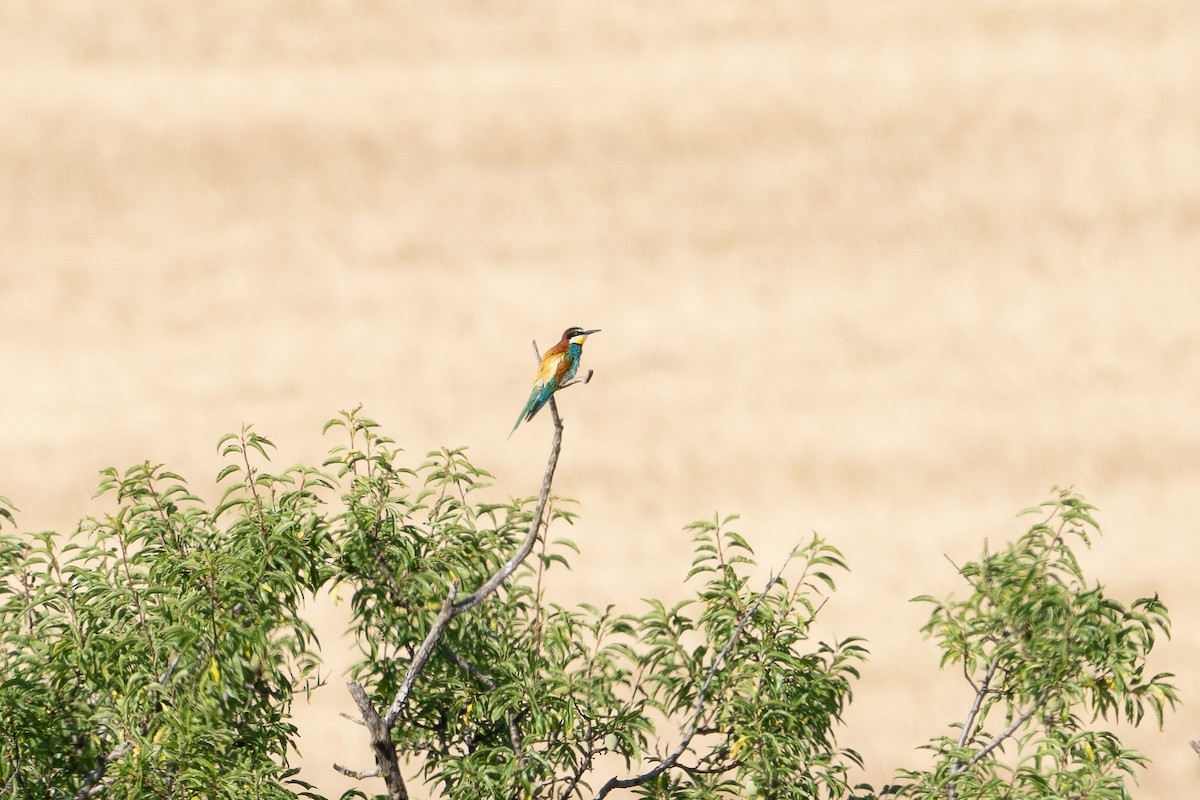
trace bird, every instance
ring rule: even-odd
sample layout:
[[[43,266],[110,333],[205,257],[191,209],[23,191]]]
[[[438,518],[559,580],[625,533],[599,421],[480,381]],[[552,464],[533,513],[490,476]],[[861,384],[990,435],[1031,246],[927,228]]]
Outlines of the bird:
[[[534,381],[532,391],[513,428],[510,437],[521,423],[530,421],[550,399],[554,392],[571,381],[578,369],[582,352],[582,346],[589,335],[600,332],[600,328],[587,330],[574,326],[566,330],[557,344],[547,349],[541,360],[539,369]]]

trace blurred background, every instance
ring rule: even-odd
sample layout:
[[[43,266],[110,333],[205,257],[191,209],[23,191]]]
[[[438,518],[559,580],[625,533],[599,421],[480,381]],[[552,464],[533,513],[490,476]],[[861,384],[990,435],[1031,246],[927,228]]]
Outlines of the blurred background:
[[[493,472],[498,499],[537,492],[551,431],[545,414],[505,441],[533,379],[532,338],[546,348],[570,325],[603,328],[584,348],[594,381],[563,395],[566,440],[555,489],[580,501],[575,571],[559,574],[555,599],[640,608],[639,597],[682,598],[691,555],[687,521],[731,512],[767,566],[815,529],[844,551],[852,569],[824,611],[823,635],[866,635],[872,652],[840,739],[867,757],[864,779],[883,784],[896,768],[925,763],[917,747],[965,715],[971,691],[918,632],[928,613],[908,598],[962,590],[952,567],[1026,529],[1014,513],[1071,484],[1097,506],[1104,531],[1084,567],[1122,601],[1158,591],[1172,612],[1176,635],[1153,654],[1152,669],[1176,672],[1186,707],[1126,739],[1152,756],[1139,795],[1164,798],[1194,794],[1200,766],[1186,741],[1200,737],[1196,509],[1200,486],[1200,5],[1186,0],[1021,2],[557,2],[549,4],[211,0],[201,4],[9,0],[0,7],[0,492],[18,505],[23,529],[68,529],[98,506],[91,498],[101,467],[163,461],[214,500],[218,437],[249,422],[279,445],[277,464],[316,463],[335,441],[320,434],[323,421],[359,403],[416,459],[437,446],[469,446],[472,460]],[[355,710],[343,687],[345,607],[315,600],[330,683],[299,711],[304,776],[330,795],[348,785],[329,764],[371,766],[364,733],[336,715]]]

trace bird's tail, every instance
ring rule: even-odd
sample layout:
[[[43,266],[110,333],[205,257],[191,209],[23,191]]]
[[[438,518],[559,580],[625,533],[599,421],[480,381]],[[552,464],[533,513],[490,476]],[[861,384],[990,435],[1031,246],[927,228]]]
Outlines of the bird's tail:
[[[507,438],[510,439],[513,434],[522,422],[528,419],[528,408],[524,408],[521,412]]]
[[[529,422],[541,409],[548,401],[552,393],[546,393],[544,397],[535,395],[521,412],[508,438],[510,438],[522,421]]]

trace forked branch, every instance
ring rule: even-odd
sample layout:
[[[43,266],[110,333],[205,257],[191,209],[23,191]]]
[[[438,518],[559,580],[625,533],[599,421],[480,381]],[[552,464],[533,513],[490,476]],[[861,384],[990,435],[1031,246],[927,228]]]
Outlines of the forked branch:
[[[777,572],[771,575],[763,589],[741,618],[727,642],[710,667],[698,693],[691,720],[683,737],[675,749],[646,772],[624,779],[615,776],[609,779],[594,796],[594,800],[601,800],[614,790],[639,786],[655,779],[668,770],[676,766],[680,758],[686,753],[699,729],[711,685],[724,660],[740,638],[744,630],[763,601],[780,578],[787,565],[795,555],[796,549],[792,549]]]
[[[1050,694],[1050,688],[1042,691],[1026,711],[1017,716],[1007,728],[995,736],[967,761],[955,764],[951,771],[951,778],[948,786],[947,797],[951,800],[957,799],[957,780],[960,775],[986,757],[1008,739],[1044,705]]]

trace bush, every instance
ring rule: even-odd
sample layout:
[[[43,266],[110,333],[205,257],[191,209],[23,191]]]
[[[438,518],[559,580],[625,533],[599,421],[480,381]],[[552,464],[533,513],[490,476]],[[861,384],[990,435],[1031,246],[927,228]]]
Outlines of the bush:
[[[222,438],[224,497],[211,511],[172,472],[148,464],[104,474],[100,492],[117,506],[112,514],[82,522],[74,536],[4,534],[0,539],[0,675],[0,797],[316,797],[291,767],[297,731],[287,722],[294,693],[314,689],[318,660],[310,627],[297,610],[305,596],[329,586],[350,597],[353,633],[361,653],[347,684],[371,736],[374,769],[338,768],[350,775],[383,777],[388,798],[403,798],[418,775],[434,795],[458,798],[564,798],[628,795],[647,798],[1126,797],[1126,780],[1146,761],[1095,722],[1124,720],[1137,725],[1149,709],[1158,722],[1177,697],[1167,675],[1146,676],[1145,659],[1169,621],[1156,597],[1122,605],[1085,581],[1070,547],[1097,531],[1090,506],[1066,490],[1036,510],[1042,516],[1021,540],[959,568],[971,591],[965,599],[917,598],[933,607],[927,632],[973,689],[964,721],[930,743],[934,766],[924,771],[901,770],[890,787],[851,786],[861,759],[834,736],[866,652],[860,640],[813,641],[811,627],[844,565],[837,550],[817,536],[801,544],[759,585],[753,549],[726,518],[693,523],[692,597],[672,606],[649,600],[640,611],[556,604],[542,589],[546,570],[568,568],[575,545],[548,532],[572,521],[569,503],[550,494],[563,431],[554,405],[554,440],[539,496],[498,503],[482,500],[490,476],[458,450],[439,450],[414,467],[374,423],[354,410],[327,424],[344,438],[321,467],[266,471],[271,442],[250,430]],[[13,525],[12,505],[0,498],[0,516]],[[615,756],[623,775],[600,772]]]

